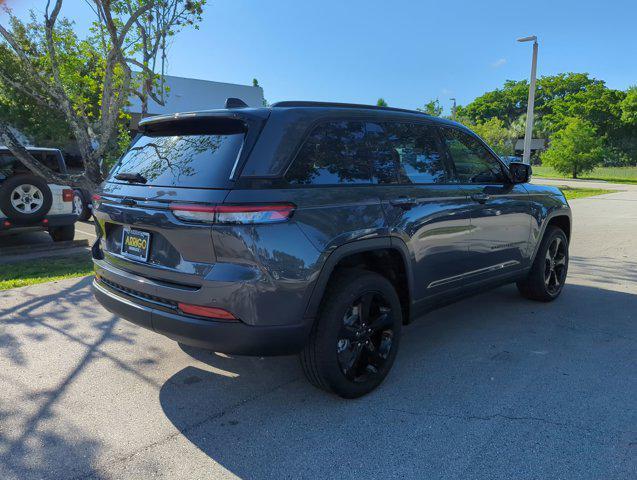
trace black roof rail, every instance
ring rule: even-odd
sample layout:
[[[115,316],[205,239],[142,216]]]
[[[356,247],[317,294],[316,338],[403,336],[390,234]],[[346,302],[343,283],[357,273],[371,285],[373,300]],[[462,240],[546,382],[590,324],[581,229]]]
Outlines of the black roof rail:
[[[228,98],[227,98],[225,103],[224,108],[228,109],[229,108],[247,108],[248,106],[244,101],[238,98],[230,97]]]
[[[361,104],[342,103],[330,102],[308,101],[282,101],[280,102],[276,102],[270,106],[274,108],[297,107],[323,107],[346,108],[352,108],[385,111],[391,111],[415,114],[417,114],[429,117],[430,115],[424,113],[416,110],[405,109],[393,107],[386,107]]]

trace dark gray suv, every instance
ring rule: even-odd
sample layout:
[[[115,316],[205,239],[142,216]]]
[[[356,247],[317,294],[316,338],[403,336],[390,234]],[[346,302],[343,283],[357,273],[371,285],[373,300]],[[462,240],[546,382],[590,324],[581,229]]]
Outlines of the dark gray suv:
[[[396,357],[403,326],[434,307],[491,287],[516,281],[521,294],[534,300],[551,301],[560,294],[567,274],[571,216],[567,202],[558,188],[527,184],[531,167],[515,162],[506,167],[481,139],[460,124],[411,111],[358,105],[284,101],[269,108],[242,108],[239,101],[229,101],[227,109],[149,118],[140,124],[141,133],[104,183],[94,209],[99,237],[93,248],[96,297],[110,312],[185,344],[231,354],[270,355],[300,353],[303,369],[312,384],[347,398],[358,397],[380,385]]]

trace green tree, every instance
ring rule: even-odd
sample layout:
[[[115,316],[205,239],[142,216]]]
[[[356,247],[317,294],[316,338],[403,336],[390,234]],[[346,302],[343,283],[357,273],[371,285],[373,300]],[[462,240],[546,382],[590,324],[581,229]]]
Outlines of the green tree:
[[[376,105],[380,107],[387,107],[388,105],[386,101],[382,97],[377,100]]]
[[[514,132],[507,128],[501,119],[495,117],[488,120],[469,126],[474,131],[499,155],[512,155],[514,152],[515,142],[517,138]]]
[[[626,91],[626,95],[621,104],[621,120],[627,125],[637,127],[637,86],[632,86]]]
[[[439,100],[437,98],[426,103],[422,108],[418,108],[417,110],[430,115],[438,117],[442,115],[443,108],[440,104]]]
[[[609,164],[637,163],[637,121],[633,121],[637,116],[637,94],[631,89],[624,91],[608,88],[603,81],[591,77],[585,73],[571,73],[539,77],[537,84],[534,125],[534,137],[544,138],[565,128],[572,118],[576,117],[589,122],[604,139],[606,151],[610,153],[605,161]],[[482,123],[493,118],[498,118],[504,122],[505,127],[516,131],[519,137],[523,135],[529,82],[508,80],[502,88],[483,94],[467,105],[458,107],[457,116],[464,124],[473,125]]]
[[[501,88],[483,94],[466,106],[458,106],[457,113],[459,117],[468,118],[473,124],[495,117],[502,119],[507,126],[514,122],[522,115],[526,113],[529,85],[527,80],[518,81],[507,80]],[[539,77],[536,88],[535,112],[537,116],[553,113],[555,101],[567,99],[572,95],[586,91],[593,86],[599,86],[605,89],[604,82],[590,78],[586,73],[563,73],[559,75]]]
[[[105,178],[110,160],[119,153],[127,142],[125,107],[131,95],[140,96],[144,110],[148,96],[162,102],[155,89],[158,76],[155,69],[165,59],[167,39],[185,25],[191,25],[200,18],[203,1],[175,0],[87,0],[97,17],[87,38],[79,38],[71,21],[61,16],[63,0],[50,0],[46,5],[42,19],[32,12],[29,20],[21,21],[7,7],[3,7],[8,19],[8,25],[0,25],[0,139],[27,168],[51,181],[76,185],[92,190]],[[9,122],[38,138],[52,143],[56,138],[64,144],[71,135],[76,145],[84,167],[82,172],[64,176],[53,172],[28,152],[9,128]],[[132,67],[140,69],[139,73],[133,74]],[[40,128],[47,121],[50,125]]]
[[[599,136],[595,128],[590,122],[577,118],[571,118],[566,121],[565,127],[552,136],[549,149],[541,155],[543,164],[551,166],[561,173],[577,178],[579,174],[591,171],[602,162],[604,157],[603,138]]]

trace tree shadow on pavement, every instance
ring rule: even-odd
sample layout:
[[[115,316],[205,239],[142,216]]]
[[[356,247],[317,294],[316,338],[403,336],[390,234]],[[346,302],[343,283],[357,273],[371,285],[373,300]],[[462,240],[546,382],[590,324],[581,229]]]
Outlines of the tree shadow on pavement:
[[[302,377],[296,357],[258,359],[226,356],[182,346],[191,357],[206,364],[206,369],[189,366],[174,375],[161,387],[160,400],[164,413],[181,434],[222,467],[243,479],[270,478],[560,478],[566,471],[574,478],[627,478],[634,465],[635,414],[625,408],[633,403],[637,384],[634,363],[637,353],[637,295],[577,285],[567,285],[562,297],[549,305],[522,300],[512,285],[437,310],[404,329],[401,350],[393,370],[379,390],[358,400],[345,401],[310,387]],[[250,395],[239,395],[229,402],[228,397],[253,385]]]
[[[87,277],[49,295],[40,294],[42,288],[3,292],[3,304],[0,308],[0,352],[8,362],[9,367],[0,372],[0,384],[9,389],[3,397],[11,401],[0,405],[0,479],[62,479],[88,475],[95,479],[101,477],[94,467],[95,459],[102,446],[93,433],[84,431],[73,424],[73,417],[59,411],[58,403],[72,385],[96,358],[108,358],[125,370],[134,370],[108,353],[103,347],[108,342],[134,343],[134,338],[118,334],[115,330],[118,320],[90,301],[92,293],[88,287],[93,278]],[[46,369],[46,350],[28,351],[53,335],[61,336],[67,342],[69,358],[62,361],[62,370],[53,369],[45,382],[27,377],[20,371],[29,372],[29,363],[43,362]],[[78,305],[82,306],[82,322],[72,319],[71,314]]]

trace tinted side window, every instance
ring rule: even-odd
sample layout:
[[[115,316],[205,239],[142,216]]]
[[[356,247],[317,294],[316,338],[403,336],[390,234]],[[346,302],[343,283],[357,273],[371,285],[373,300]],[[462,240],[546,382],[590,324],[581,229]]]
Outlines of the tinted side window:
[[[9,152],[7,153],[0,153],[0,180],[2,180],[12,176],[15,168],[20,162]]]
[[[365,147],[365,126],[364,122],[336,121],[317,126],[306,140],[286,174],[286,178],[290,184],[345,184],[370,183],[370,167]]]
[[[453,160],[458,178],[461,183],[503,183],[505,178],[501,165],[481,143],[478,139],[466,133],[454,128],[441,128],[443,138]]]
[[[383,133],[369,138],[375,179],[379,183],[417,184],[444,183],[449,179],[436,137],[436,133],[431,127],[420,124],[392,122],[382,123]],[[387,174],[391,170],[393,175]]]
[[[60,167],[59,160],[57,156],[57,155],[50,153],[43,153],[42,156],[42,160],[45,166],[56,172],[60,172]]]

